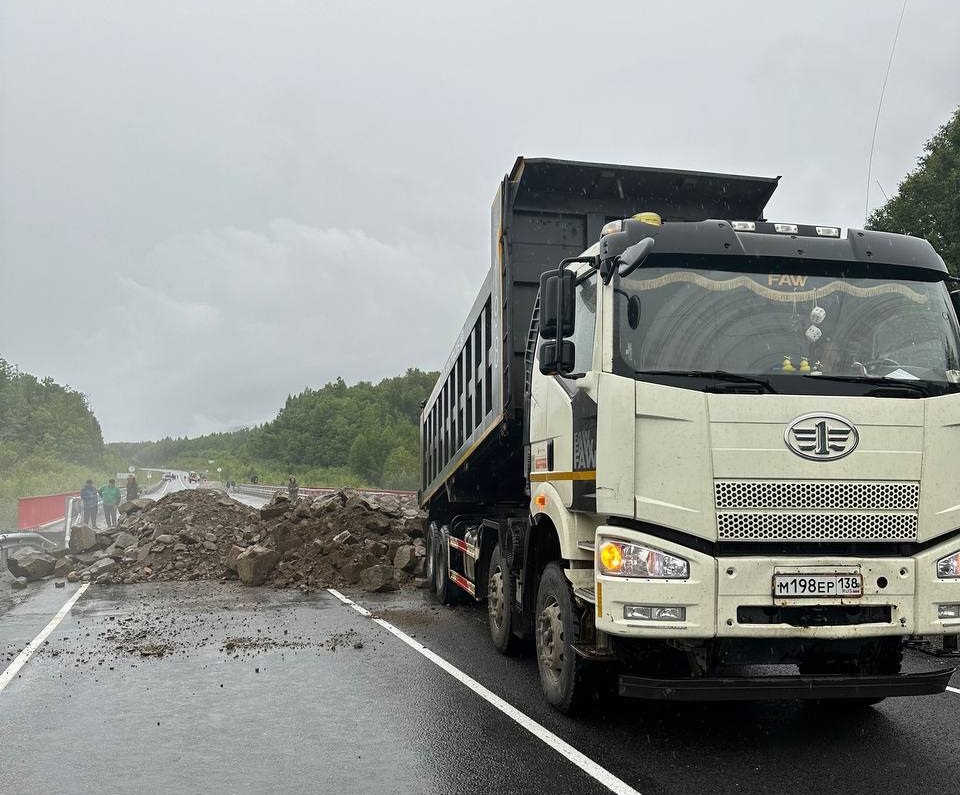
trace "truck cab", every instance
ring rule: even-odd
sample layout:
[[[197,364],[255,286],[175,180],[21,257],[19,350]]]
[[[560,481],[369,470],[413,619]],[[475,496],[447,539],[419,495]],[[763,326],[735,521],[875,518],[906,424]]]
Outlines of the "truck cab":
[[[604,221],[593,244],[552,264],[542,262],[519,361],[516,322],[499,314],[503,358],[524,373],[518,390],[506,364],[497,385],[510,399],[505,416],[481,430],[496,434],[498,449],[480,439],[457,461],[457,443],[458,387],[468,386],[455,362],[424,425],[425,440],[445,430],[435,455],[454,453],[439,487],[423,501],[431,515],[431,573],[441,598],[487,599],[494,646],[508,652],[521,637],[534,640],[544,694],[556,708],[572,713],[595,696],[600,682],[615,682],[620,694],[651,698],[833,698],[868,704],[887,696],[942,692],[953,669],[901,674],[901,647],[906,636],[960,634],[960,515],[952,463],[960,436],[960,336],[951,278],[938,254],[923,240],[865,230],[765,221],[761,209],[773,188],[761,178],[702,175],[654,189],[661,175],[635,175],[637,212]],[[514,222],[498,229],[489,294],[509,310],[517,244],[504,240],[516,223],[524,173],[515,172],[504,208]],[[701,196],[701,219],[683,189]],[[742,676],[742,666],[767,666],[760,675]],[[581,193],[582,207],[598,206]]]

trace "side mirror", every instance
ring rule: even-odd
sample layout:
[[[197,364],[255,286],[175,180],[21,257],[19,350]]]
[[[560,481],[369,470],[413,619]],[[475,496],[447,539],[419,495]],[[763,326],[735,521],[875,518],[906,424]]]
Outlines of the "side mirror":
[[[560,338],[570,337],[574,332],[575,324],[575,277],[573,272],[566,269],[544,273],[541,277],[540,296],[540,313],[539,332],[542,339],[553,340],[558,339],[558,315],[560,319]]]
[[[618,272],[621,277],[625,277],[631,273],[642,264],[653,248],[655,243],[654,238],[648,237],[635,244],[626,248],[618,258]]]
[[[548,342],[543,344],[540,349],[539,360],[539,365],[541,373],[548,376],[555,375],[568,375],[573,372],[575,363],[575,344],[569,340],[563,340],[559,342]]]

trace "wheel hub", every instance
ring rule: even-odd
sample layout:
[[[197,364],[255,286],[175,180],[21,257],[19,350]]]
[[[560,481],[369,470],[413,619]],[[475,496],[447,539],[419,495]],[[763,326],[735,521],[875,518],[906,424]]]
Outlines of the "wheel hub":
[[[559,678],[562,672],[564,657],[564,640],[563,623],[559,604],[552,598],[544,607],[538,617],[537,630],[540,652],[541,667],[555,678]]]
[[[491,574],[488,592],[488,609],[491,618],[498,629],[503,627],[505,608],[503,595],[504,593],[504,583],[502,570],[498,568]]]

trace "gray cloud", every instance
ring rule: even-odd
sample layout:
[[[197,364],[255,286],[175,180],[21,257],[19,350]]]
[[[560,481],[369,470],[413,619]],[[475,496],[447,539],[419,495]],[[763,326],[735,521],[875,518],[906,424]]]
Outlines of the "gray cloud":
[[[87,392],[109,439],[206,432],[270,418],[288,394],[336,377],[376,379],[412,366],[439,367],[488,265],[489,207],[496,184],[517,154],[785,176],[768,212],[781,220],[860,225],[870,137],[900,2],[710,3],[509,3],[87,2],[48,4],[23,1],[0,6],[0,355]],[[874,175],[891,193],[928,138],[960,102],[960,5],[910,1],[883,108]],[[870,203],[883,200],[874,185]]]

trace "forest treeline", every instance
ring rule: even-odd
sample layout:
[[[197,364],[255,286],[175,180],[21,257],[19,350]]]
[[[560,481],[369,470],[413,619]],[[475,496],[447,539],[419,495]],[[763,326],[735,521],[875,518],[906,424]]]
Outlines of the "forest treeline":
[[[292,473],[305,485],[367,485],[401,489],[416,489],[419,469],[419,415],[421,402],[428,397],[438,374],[409,368],[405,374],[375,383],[363,382],[348,386],[341,377],[321,387],[289,396],[275,419],[259,427],[192,438],[167,438],[154,442],[109,444],[108,448],[137,467],[166,467],[209,471],[211,477],[229,480],[244,481],[255,473],[263,483],[282,483]]]
[[[38,379],[0,357],[0,531],[16,527],[17,498],[21,496],[77,490],[87,477],[104,477],[114,469],[112,457],[105,449],[100,426],[84,395],[49,378]]]

